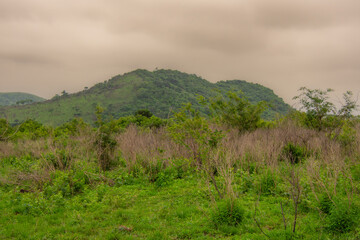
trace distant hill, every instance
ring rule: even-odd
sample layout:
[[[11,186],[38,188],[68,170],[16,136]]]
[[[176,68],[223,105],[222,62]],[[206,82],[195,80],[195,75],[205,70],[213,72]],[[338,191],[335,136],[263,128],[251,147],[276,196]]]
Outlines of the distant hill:
[[[137,109],[148,109],[157,116],[165,118],[168,117],[172,110],[179,109],[183,103],[191,102],[198,110],[205,111],[197,101],[197,96],[211,97],[218,94],[216,90],[225,93],[230,90],[235,91],[243,91],[250,101],[255,102],[265,100],[271,103],[272,108],[265,113],[264,117],[268,119],[274,118],[276,114],[285,114],[291,108],[270,89],[260,85],[238,80],[224,81],[216,83],[211,83],[204,79],[193,74],[189,74],[173,70],[157,70],[152,72],[140,69],[125,74],[116,76],[106,81],[99,83],[88,89],[77,93],[58,96],[46,101],[30,105],[20,106],[4,107],[0,108],[0,117],[6,116],[11,123],[21,122],[31,118],[46,124],[55,125],[59,125],[76,117],[80,117],[89,122],[95,122],[95,110],[97,105],[102,106],[105,110],[104,115],[109,119],[133,114]]]
[[[32,94],[19,92],[8,92],[4,93],[0,93],[0,106],[20,105],[24,105],[26,104],[44,101],[45,99]]]

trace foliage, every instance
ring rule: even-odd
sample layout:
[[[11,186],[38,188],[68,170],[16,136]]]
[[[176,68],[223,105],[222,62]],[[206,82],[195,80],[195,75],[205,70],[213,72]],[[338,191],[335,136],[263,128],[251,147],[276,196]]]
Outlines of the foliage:
[[[226,99],[224,96],[220,95],[214,98],[211,98],[209,102],[210,108],[213,113],[214,117],[220,122],[229,126],[234,127],[242,131],[254,130],[259,126],[262,114],[266,108],[266,103],[262,101],[256,104],[251,104],[249,100],[242,93],[238,94],[232,92],[228,92]]]
[[[260,194],[266,195],[270,195],[273,194],[276,186],[276,178],[272,172],[268,171],[266,171],[262,176],[261,174],[260,183],[260,190],[259,188]]]
[[[225,199],[218,203],[216,208],[214,208],[211,216],[211,220],[212,220],[214,224],[219,225],[223,225],[223,224],[227,225],[234,226],[241,224],[244,219],[245,212],[243,208],[240,205],[238,201],[230,199]]]
[[[323,213],[328,214],[330,213],[332,208],[334,207],[334,203],[330,198],[328,194],[322,194],[321,199],[320,197],[319,208]]]
[[[102,115],[101,115],[104,110],[100,107],[98,105],[96,113],[97,119],[96,123],[98,127],[95,138],[94,144],[95,148],[96,148],[98,161],[100,166],[102,170],[107,170],[109,169],[111,165],[112,155],[115,149],[115,147],[117,143],[113,136],[113,132],[111,127],[109,126],[111,125],[105,125],[102,119]]]
[[[80,118],[79,119],[75,118],[74,119],[59,126],[54,129],[54,135],[55,137],[64,136],[74,136],[78,135],[87,128],[90,126],[86,123]]]
[[[324,90],[316,89],[312,90],[305,87],[300,88],[301,94],[292,99],[298,100],[301,105],[299,110],[305,110],[306,114],[303,123],[307,126],[314,129],[320,130],[327,129],[331,130],[341,126],[341,119],[348,119],[352,117],[352,112],[357,109],[356,101],[352,100],[353,95],[351,91],[346,92],[343,96],[345,102],[338,111],[335,106],[329,99],[329,93],[334,91],[331,89]]]
[[[11,126],[6,119],[0,119],[0,141],[3,141],[8,140],[8,139],[10,135],[13,131],[13,130]]]
[[[51,131],[51,128],[47,127],[40,123],[34,120],[30,119],[27,120],[16,127],[17,131],[14,134],[13,139],[18,139],[22,138],[36,140],[34,139],[44,138],[49,136]]]
[[[214,148],[217,147],[223,137],[221,131],[211,129],[207,120],[203,117],[201,117],[199,112],[192,108],[192,105],[189,103],[182,108],[179,112],[175,113],[171,123],[167,129],[171,136],[174,141],[182,145],[187,148],[190,152],[197,165],[201,166],[202,164],[206,164],[206,162],[209,158],[210,151]]]
[[[136,116],[142,116],[148,118],[152,117],[154,115],[147,109],[139,109],[141,110],[137,110],[134,114]]]
[[[292,143],[293,142],[289,142],[283,147],[279,156],[279,160],[283,161],[286,160],[290,162],[292,164],[297,164],[303,161],[308,155],[306,148]]]
[[[20,104],[27,104],[37,102],[41,102],[45,100],[44,98],[39,97],[32,94],[16,92],[10,92],[8,93],[0,93],[0,106],[6,106]]]
[[[183,103],[191,102],[194,108],[205,114],[209,113],[197,100],[197,96],[200,95],[209,98],[216,96],[215,88],[223,92],[234,91],[232,92],[242,91],[252,104],[256,104],[257,102],[264,101],[271,103],[271,107],[262,115],[267,119],[274,119],[277,114],[285,114],[289,111],[290,107],[271,90],[260,85],[237,80],[215,83],[211,83],[193,74],[188,74],[177,71],[169,70],[157,70],[152,72],[145,70],[137,70],[132,72],[116,76],[102,83],[97,84],[85,91],[81,91],[77,93],[54,97],[53,99],[37,104],[0,108],[0,117],[7,118],[11,124],[24,121],[30,118],[45,124],[53,126],[58,126],[75,118],[82,118],[86,123],[93,124],[96,120],[94,113],[98,104],[107,109],[103,112],[104,120],[118,119],[122,117],[133,115],[135,111],[142,109],[146,109],[152,112],[156,116],[162,118],[169,118],[172,111],[177,111],[181,108]]]
[[[352,205],[350,206],[346,203],[341,202],[336,205],[337,206],[332,207],[329,214],[327,218],[327,230],[334,233],[345,233],[350,231],[354,229],[354,228],[357,224],[359,219],[358,215],[359,211],[356,207]]]

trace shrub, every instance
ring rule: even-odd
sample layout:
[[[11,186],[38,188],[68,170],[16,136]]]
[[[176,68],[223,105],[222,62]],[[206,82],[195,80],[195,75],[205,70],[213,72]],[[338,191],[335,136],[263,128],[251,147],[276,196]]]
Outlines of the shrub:
[[[224,225],[235,226],[239,224],[243,221],[245,212],[243,209],[236,200],[230,199],[226,199],[218,203],[216,208],[214,208],[211,217],[212,221],[217,225]]]
[[[300,88],[301,94],[293,98],[294,100],[298,100],[301,105],[299,110],[305,110],[306,113],[304,118],[300,119],[302,124],[306,126],[320,131],[321,130],[328,129],[333,130],[341,126],[341,119],[348,119],[352,117],[352,112],[357,109],[356,101],[352,100],[353,94],[349,91],[343,94],[344,103],[339,110],[334,106],[336,105],[329,101],[329,93],[334,91],[331,89],[324,90],[316,89],[312,90],[305,87]]]
[[[98,106],[96,111],[96,115],[97,119],[96,124],[98,127],[97,132],[95,137],[94,146],[96,150],[97,154],[98,161],[101,168],[104,171],[109,169],[111,165],[111,157],[114,152],[117,143],[113,136],[113,129],[111,124],[104,124],[103,120],[102,119],[102,115],[101,115],[104,110],[100,107]]]
[[[70,171],[68,172],[56,171],[52,174],[51,179],[51,181],[45,185],[44,191],[44,195],[47,197],[51,197],[52,195],[61,194],[62,197],[69,197],[76,194],[80,193],[84,190],[85,186],[85,185],[89,183],[89,178],[82,172],[76,172]]]
[[[72,120],[68,122],[67,122],[56,128],[55,128],[54,132],[54,136],[56,137],[63,136],[75,136],[79,134],[80,134],[80,132],[86,129],[89,125],[86,123],[80,118],[76,118]]]
[[[17,127],[18,131],[14,134],[13,138],[16,139],[22,138],[27,139],[36,140],[36,139],[48,137],[51,129],[34,120],[30,119],[28,120],[27,120]]]
[[[267,195],[271,195],[274,191],[275,187],[275,176],[269,171],[267,172],[261,176],[260,183],[261,184],[260,188],[261,194]]]
[[[214,115],[214,117],[222,123],[236,128],[240,131],[244,131],[253,130],[259,127],[262,123],[261,118],[261,114],[265,111],[268,106],[266,102],[260,102],[256,104],[252,104],[244,95],[243,93],[235,93],[231,91],[227,93],[227,97],[223,97],[223,94],[209,100],[209,106]],[[201,99],[204,104],[206,99]]]
[[[71,153],[69,153],[63,149],[59,150],[55,150],[57,151],[54,153],[48,153],[43,155],[43,158],[46,162],[46,164],[49,164],[52,168],[57,169],[64,170],[70,168],[72,158],[70,154]]]
[[[337,205],[331,208],[330,213],[328,216],[327,221],[327,230],[333,233],[345,233],[350,231],[354,229],[354,228],[358,222],[358,218],[359,218],[357,214],[358,212],[356,208],[352,205],[349,207],[347,203],[338,203]]]
[[[4,141],[8,139],[10,134],[14,131],[13,130],[12,128],[6,119],[0,119],[0,141]]]
[[[283,147],[279,157],[280,162],[281,161],[287,160],[292,164],[296,164],[302,162],[307,156],[307,152],[305,147],[301,147],[290,142]]]
[[[329,214],[331,210],[334,205],[334,204],[330,198],[327,194],[325,194],[320,198],[319,206],[320,210],[324,213],[327,214]]]

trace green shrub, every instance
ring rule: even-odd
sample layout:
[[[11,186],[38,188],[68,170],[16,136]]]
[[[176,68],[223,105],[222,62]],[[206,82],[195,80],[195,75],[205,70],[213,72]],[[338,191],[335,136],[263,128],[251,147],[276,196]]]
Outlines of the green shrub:
[[[329,194],[323,194],[320,199],[319,206],[319,208],[323,213],[328,214],[329,214],[334,205],[333,201],[332,201],[328,195]]]
[[[54,135],[55,137],[64,136],[75,136],[79,134],[80,134],[80,132],[85,130],[85,129],[90,126],[86,123],[80,118],[76,118],[72,120],[63,124],[60,126],[54,129]]]
[[[238,201],[231,199],[225,199],[218,203],[216,208],[214,208],[212,213],[211,218],[214,224],[218,226],[220,225],[224,225],[235,226],[240,224],[244,219],[244,214],[245,212],[243,208],[239,205]]]
[[[43,155],[43,159],[47,162],[45,163],[48,164],[54,168],[55,169],[64,170],[70,168],[72,159],[71,154],[63,149],[59,150],[55,150],[57,151],[54,153],[48,153]]]
[[[270,195],[274,192],[276,184],[275,183],[275,176],[269,171],[266,172],[266,173],[261,176],[260,181],[260,188],[261,194],[268,195]]]
[[[307,155],[308,155],[307,152],[306,148],[304,147],[299,146],[290,142],[283,147],[281,152],[279,156],[279,160],[282,161],[288,160],[291,164],[297,164],[301,162],[306,159]]]
[[[236,93],[229,91],[225,97],[219,94],[218,96],[209,100],[209,104],[203,97],[201,100],[204,104],[208,104],[211,112],[212,112],[215,118],[216,119],[223,124],[237,128],[240,131],[249,131],[254,130],[260,126],[263,125],[263,121],[261,121],[261,114],[267,109],[268,105],[266,102],[262,101],[256,104],[252,104],[245,96],[242,92]]]
[[[337,205],[331,208],[330,213],[327,218],[327,230],[333,233],[345,233],[350,231],[354,229],[357,224],[359,219],[358,212],[359,212],[357,208],[352,205],[349,207],[348,203],[340,202]]]
[[[166,186],[170,184],[176,177],[177,176],[177,172],[176,169],[172,168],[168,168],[158,173],[157,178],[155,181],[155,185],[158,187]]]
[[[35,140],[40,138],[44,138],[49,136],[51,129],[50,127],[47,127],[40,123],[34,120],[30,119],[24,122],[18,126],[16,127],[18,131],[14,134],[12,138],[15,139],[28,139]]]
[[[114,152],[117,143],[114,137],[113,125],[111,124],[104,124],[102,117],[102,114],[104,110],[99,106],[98,106],[96,111],[96,115],[97,119],[96,124],[98,127],[95,138],[94,145],[95,148],[97,153],[98,162],[100,167],[103,171],[108,170],[110,169],[112,161],[112,156]]]
[[[45,185],[44,190],[44,195],[48,197],[61,193],[62,197],[69,197],[76,194],[80,193],[85,189],[85,185],[89,183],[89,179],[84,172],[75,172],[71,171],[67,172],[60,171],[56,171],[52,174],[51,179],[51,181]]]
[[[13,130],[12,128],[6,119],[0,119],[0,141],[4,141],[8,140],[9,136],[12,134]]]

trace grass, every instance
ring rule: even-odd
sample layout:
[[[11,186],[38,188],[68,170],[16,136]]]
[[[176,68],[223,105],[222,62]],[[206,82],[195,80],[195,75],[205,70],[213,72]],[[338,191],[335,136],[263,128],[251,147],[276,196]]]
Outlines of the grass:
[[[165,129],[142,130],[133,126],[113,136],[117,143],[115,151],[111,155],[111,169],[101,172],[94,146],[94,131],[82,132],[78,135],[58,139],[50,136],[43,139],[19,139],[13,142],[0,142],[0,239],[244,239],[360,239],[359,215],[360,194],[359,146],[355,144],[351,155],[343,149],[340,143],[321,132],[317,132],[286,123],[270,129],[259,129],[250,133],[242,134],[228,129],[221,145],[227,151],[210,155],[214,179],[225,196],[236,201],[242,220],[229,223],[226,218],[235,219],[227,213],[218,215],[223,201],[204,171],[194,163],[188,150],[171,141]],[[306,150],[306,154],[301,154],[301,161],[292,161],[282,150],[290,143],[299,148],[294,154]],[[64,155],[69,156],[69,164],[64,168],[56,164],[55,160]],[[296,232],[292,232],[296,215]],[[293,200],[299,195],[299,201]]]

